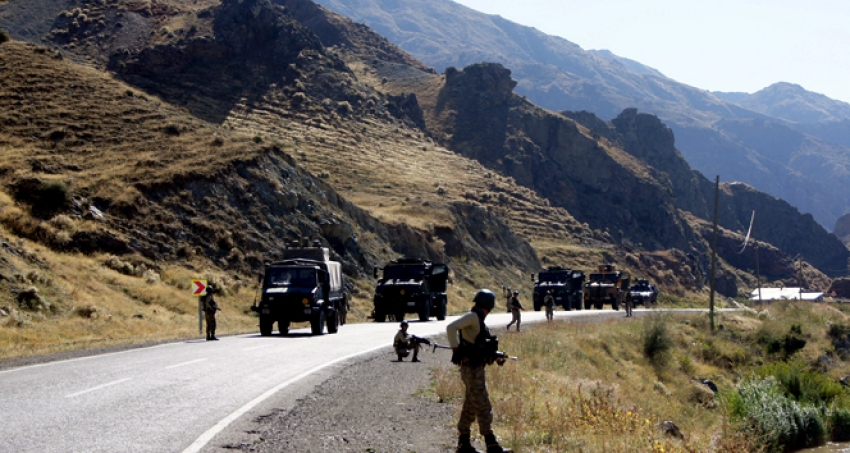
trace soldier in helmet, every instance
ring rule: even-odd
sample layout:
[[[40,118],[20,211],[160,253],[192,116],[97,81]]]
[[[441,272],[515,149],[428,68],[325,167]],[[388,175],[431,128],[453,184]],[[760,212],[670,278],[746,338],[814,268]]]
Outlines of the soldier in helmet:
[[[488,289],[481,289],[474,298],[474,306],[471,311],[451,323],[447,327],[448,340],[452,349],[452,363],[460,366],[461,377],[465,387],[465,396],[459,421],[457,425],[458,439],[457,453],[480,453],[471,445],[471,424],[477,419],[479,431],[484,437],[488,453],[512,453],[511,449],[505,449],[500,446],[491,427],[493,416],[485,379],[485,366],[494,363],[501,365],[506,361],[502,358],[497,358],[486,346],[488,340],[492,339],[484,320],[495,305],[496,295]]]
[[[208,284],[206,295],[202,296],[203,310],[205,315],[206,327],[206,341],[216,341],[219,339],[215,336],[216,324],[216,312],[220,310],[216,302],[213,294],[216,292],[216,287],[212,284]]]
[[[412,362],[421,362],[418,358],[418,352],[421,347],[416,338],[407,333],[409,325],[407,321],[402,321],[400,325],[400,329],[394,338],[393,346],[398,357],[398,361],[400,362],[410,354],[410,350],[413,350],[413,357]]]
[[[512,318],[511,322],[506,326],[509,331],[512,324],[516,323],[516,329],[518,333],[520,331],[521,317],[520,311],[524,311],[524,308],[519,301],[518,297],[519,291],[515,290],[510,300],[509,305],[510,311],[511,309]]]
[[[543,300],[543,304],[545,308],[546,318],[548,322],[553,320],[555,300],[551,289],[548,289]],[[518,327],[519,330],[519,324]]]

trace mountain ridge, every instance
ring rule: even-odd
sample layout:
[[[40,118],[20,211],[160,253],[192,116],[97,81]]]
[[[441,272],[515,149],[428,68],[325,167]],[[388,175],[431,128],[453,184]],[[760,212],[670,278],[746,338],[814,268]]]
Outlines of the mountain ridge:
[[[741,139],[758,134],[739,134],[737,139],[726,134],[724,122],[746,121],[766,120],[788,128],[787,121],[749,110],[729,100],[652,73],[634,73],[619,62],[581,48],[565,39],[549,36],[532,28],[515,24],[500,17],[483,14],[449,1],[424,2],[415,0],[398,5],[384,0],[319,0],[320,4],[373,27],[392,41],[426,63],[440,70],[450,66],[462,67],[482,61],[499,62],[511,70],[517,80],[517,91],[539,105],[550,110],[592,111],[602,118],[614,118],[625,108],[635,107],[661,117],[676,133],[679,149],[692,166],[705,175],[721,175],[724,180],[742,181],[788,201],[805,212],[811,212],[821,224],[831,228],[835,220],[850,209],[850,196],[840,189],[850,183],[848,165],[844,158],[850,151],[847,141],[827,143],[835,137],[846,137],[847,133],[839,126],[823,131],[816,127],[792,128],[799,142],[808,144],[795,149],[790,160],[771,154],[768,147]],[[835,168],[824,175],[815,171],[825,166]]]

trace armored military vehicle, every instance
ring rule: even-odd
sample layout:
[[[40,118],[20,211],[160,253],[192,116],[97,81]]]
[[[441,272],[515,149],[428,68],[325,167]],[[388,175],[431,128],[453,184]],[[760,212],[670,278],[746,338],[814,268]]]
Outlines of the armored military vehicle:
[[[627,297],[630,280],[630,273],[623,271],[618,271],[615,265],[612,264],[598,265],[598,271],[590,274],[589,279],[585,286],[584,293],[584,308],[588,309],[592,306],[597,309],[601,309],[604,304],[611,304],[614,310],[619,310],[620,304],[625,303],[625,297]]]
[[[428,321],[431,316],[435,316],[439,320],[445,320],[447,305],[446,290],[449,270],[447,265],[419,259],[404,258],[390,262],[382,269],[383,274],[377,283],[374,299],[374,317],[377,322],[384,322],[388,315],[393,315],[396,321],[402,321],[406,313],[417,313],[420,321]],[[376,267],[374,271],[374,278],[378,278],[380,269]]]
[[[584,282],[586,278],[584,272],[579,270],[573,270],[561,267],[550,267],[537,273],[537,279],[534,285],[533,296],[533,306],[535,311],[540,311],[544,304],[544,298],[547,292],[551,290],[556,305],[560,305],[567,311],[574,310],[581,310],[582,306],[582,293]],[[532,280],[535,280],[535,274],[532,274]]]
[[[649,283],[648,279],[637,279],[635,284],[629,287],[629,296],[632,300],[633,306],[642,305],[647,308],[657,306],[657,301],[658,291],[655,285]]]
[[[330,260],[329,249],[320,247],[297,247],[284,249],[283,260],[267,265],[261,280],[262,286],[262,294],[259,304],[251,308],[259,314],[260,332],[262,336],[271,335],[274,323],[278,322],[278,329],[281,335],[287,335],[291,322],[310,322],[312,335],[322,335],[326,326],[329,333],[337,333],[340,323],[340,312],[349,297],[344,293],[343,280],[340,263]]]

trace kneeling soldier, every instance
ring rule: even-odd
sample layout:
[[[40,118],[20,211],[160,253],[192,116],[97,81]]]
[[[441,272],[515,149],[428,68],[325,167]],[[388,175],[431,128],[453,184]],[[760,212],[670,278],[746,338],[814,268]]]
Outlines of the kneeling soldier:
[[[395,337],[393,343],[399,362],[403,361],[403,358],[408,356],[412,348],[413,352],[413,357],[412,362],[421,362],[418,358],[418,354],[420,347],[419,341],[414,337],[407,333],[407,331],[409,324],[405,321],[401,321],[400,328]]]
[[[471,424],[477,419],[479,430],[484,437],[488,453],[512,453],[512,449],[505,449],[500,446],[491,428],[492,420],[492,408],[486,386],[485,366],[493,363],[504,364],[505,358],[496,358],[495,351],[486,345],[492,338],[483,320],[495,305],[495,294],[488,289],[478,291],[474,299],[474,306],[470,312],[449,324],[447,328],[448,340],[453,351],[452,363],[460,366],[461,377],[465,387],[465,396],[459,421],[457,425],[458,433],[457,453],[479,453],[471,444]]]

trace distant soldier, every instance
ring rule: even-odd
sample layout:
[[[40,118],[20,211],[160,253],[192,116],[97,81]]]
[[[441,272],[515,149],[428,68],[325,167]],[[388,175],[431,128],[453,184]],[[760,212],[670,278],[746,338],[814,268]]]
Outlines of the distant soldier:
[[[215,335],[216,325],[216,312],[221,310],[220,309],[215,301],[214,294],[217,290],[213,284],[208,285],[206,295],[202,296],[203,310],[205,315],[206,327],[206,341],[219,340]]]
[[[511,312],[511,306],[512,292],[510,287],[507,287],[506,291],[504,291],[504,293],[506,297],[506,310],[507,312]]]
[[[546,318],[549,322],[553,320],[555,300],[552,294],[552,289],[548,289],[543,300],[543,303],[545,307],[546,313]]]
[[[516,329],[519,333],[520,329],[521,317],[520,311],[524,311],[524,308],[521,304],[518,298],[519,291],[515,290],[510,300],[509,305],[511,312],[512,316],[512,320],[507,326],[508,331],[512,325],[516,322]]]
[[[471,311],[449,324],[446,329],[449,343],[453,351],[451,361],[460,367],[462,381],[465,388],[465,395],[459,420],[457,425],[458,433],[458,442],[456,453],[480,453],[471,445],[471,424],[477,420],[479,431],[484,437],[488,453],[512,453],[512,449],[505,449],[500,446],[491,427],[493,417],[491,404],[486,384],[485,366],[494,363],[501,365],[505,363],[505,358],[497,358],[487,346],[492,338],[484,322],[486,315],[494,309],[496,296],[491,290],[481,289],[474,298],[474,306]]]
[[[626,313],[626,317],[632,317],[633,307],[633,300],[629,291],[624,293],[624,304]],[[645,308],[650,303],[648,298],[646,298],[644,304]]]
[[[402,362],[404,358],[410,354],[410,350],[413,349],[413,357],[412,362],[420,362],[418,355],[420,345],[417,338],[407,333],[409,325],[407,321],[402,321],[400,325],[400,329],[395,336],[393,344],[396,353],[398,357],[398,361]]]

